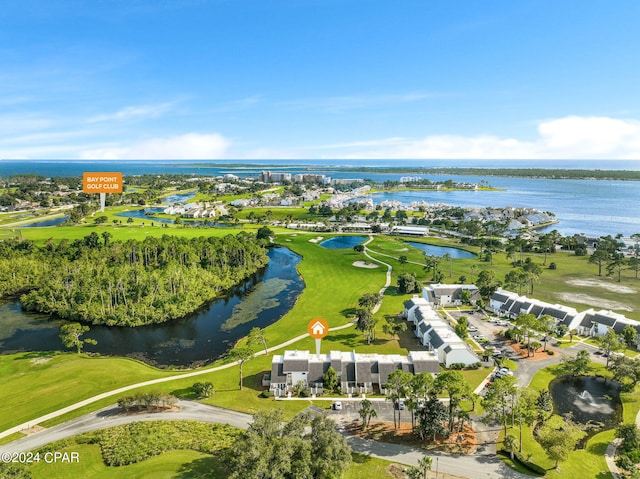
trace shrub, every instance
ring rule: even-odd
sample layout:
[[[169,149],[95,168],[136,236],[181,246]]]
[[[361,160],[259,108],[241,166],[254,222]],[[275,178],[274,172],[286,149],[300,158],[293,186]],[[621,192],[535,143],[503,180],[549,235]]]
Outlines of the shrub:
[[[463,363],[452,363],[449,367],[449,369],[459,370],[465,368],[465,364]]]
[[[556,270],[557,268],[557,266],[555,262],[551,262],[549,265],[549,269],[552,270]]]
[[[555,354],[553,350],[547,350],[547,354],[550,355],[550,356]]]
[[[264,390],[260,393],[260,397],[263,398],[269,398],[273,395],[272,394],[270,390]]]

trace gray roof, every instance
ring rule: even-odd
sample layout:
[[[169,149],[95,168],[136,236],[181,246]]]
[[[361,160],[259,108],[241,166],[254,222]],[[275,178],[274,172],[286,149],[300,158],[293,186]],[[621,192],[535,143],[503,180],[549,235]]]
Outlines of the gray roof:
[[[355,364],[352,362],[343,362],[342,367],[342,373],[341,382],[355,382],[356,380]]]
[[[567,312],[556,308],[550,307],[546,307],[543,312],[543,314],[552,316],[553,317],[560,320],[564,319],[567,314]]]
[[[501,305],[500,310],[505,311],[509,311],[510,307],[513,305],[514,301],[514,299],[510,298],[508,298],[506,302],[505,302]]]
[[[388,381],[388,377],[391,373],[395,371],[395,367],[392,363],[388,362],[381,362],[378,364],[379,370],[379,380],[381,385],[385,385]]]
[[[329,367],[331,363],[325,362],[309,361],[309,370],[307,378],[308,383],[312,383],[323,382],[323,376],[326,371]]]
[[[616,318],[608,317],[610,316],[605,316],[600,314],[597,314],[593,317],[592,321],[611,327],[613,326],[616,321]]]
[[[509,296],[500,292],[493,292],[495,293],[491,296],[491,300],[498,301],[503,303],[507,301],[508,298],[509,300]]]
[[[594,319],[594,315],[592,314],[585,314],[584,318],[583,319],[580,324],[580,326],[586,328],[590,328],[592,327],[592,323]]]
[[[309,363],[308,359],[302,359],[298,358],[294,359],[290,358],[284,358],[284,366],[283,370],[285,373],[292,372],[305,372],[309,370]]]
[[[432,348],[437,349],[445,343],[445,342],[440,336],[435,329],[430,334],[430,340],[429,342]]]
[[[277,363],[272,363],[271,378],[271,383],[286,383],[286,375],[283,371],[283,364],[279,362]]]
[[[434,357],[433,360],[416,360],[414,359],[413,363],[414,369],[414,373],[417,374],[424,372],[435,373],[440,373],[440,368],[439,364],[438,359]]]
[[[536,304],[534,304],[530,311],[530,314],[532,314],[537,317],[541,316],[544,309],[544,306]]]
[[[418,325],[418,328],[423,334],[427,332],[429,328],[429,325],[424,322],[420,322]]]
[[[372,383],[372,378],[371,374],[372,372],[372,364],[368,361],[357,361],[356,366],[356,378],[358,383]]]

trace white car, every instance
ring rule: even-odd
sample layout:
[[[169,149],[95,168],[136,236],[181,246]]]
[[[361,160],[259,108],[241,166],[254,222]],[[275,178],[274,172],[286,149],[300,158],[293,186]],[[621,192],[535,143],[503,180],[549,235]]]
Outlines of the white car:
[[[468,332],[477,332],[478,330],[478,328],[474,326],[468,326],[467,329]]]
[[[334,403],[333,401],[332,408],[333,410],[340,411],[342,410],[342,405],[341,401],[335,401]]]
[[[473,335],[472,338],[477,341],[479,340],[483,340],[485,339],[484,336],[480,335]]]

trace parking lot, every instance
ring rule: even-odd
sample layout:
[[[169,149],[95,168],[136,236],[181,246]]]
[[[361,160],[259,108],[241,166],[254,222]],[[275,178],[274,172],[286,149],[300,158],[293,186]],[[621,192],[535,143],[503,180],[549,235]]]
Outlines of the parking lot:
[[[361,405],[362,398],[356,399],[341,399],[342,409],[343,410],[337,411],[331,408],[329,412],[330,416],[335,416],[336,420],[350,421],[352,420],[360,420],[359,412]],[[377,413],[376,421],[382,421],[393,422],[394,417],[393,410],[393,404],[389,401],[377,398],[373,400],[370,399],[373,408]],[[406,408],[400,412],[401,414],[401,420],[409,422],[412,414]]]

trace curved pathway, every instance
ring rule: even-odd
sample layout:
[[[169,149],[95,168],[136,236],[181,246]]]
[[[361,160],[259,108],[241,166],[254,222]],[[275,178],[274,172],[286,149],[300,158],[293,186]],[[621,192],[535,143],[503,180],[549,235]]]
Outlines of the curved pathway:
[[[369,239],[363,244],[364,248],[365,248],[363,252],[366,257],[373,261],[381,264],[386,266],[387,268],[385,285],[381,288],[379,292],[380,296],[380,300],[375,306],[372,310],[372,314],[374,314],[378,311],[381,306],[384,293],[391,283],[392,266],[391,265],[371,256],[369,253],[371,252],[376,254],[380,254],[368,249],[367,245],[373,241],[374,237],[371,235],[369,235]]]
[[[40,417],[31,420],[1,432],[0,433],[0,438],[2,438],[28,429],[43,422],[56,418],[90,404],[109,397],[142,387],[158,384],[184,378],[188,378],[210,373],[237,366],[237,362],[233,362],[218,366],[181,374],[164,377],[133,384],[99,394]],[[310,334],[304,333],[287,341],[255,353],[256,356],[268,354],[306,338]],[[388,264],[369,256],[365,248],[365,254],[372,260],[387,266],[386,281],[380,292],[382,294],[390,284],[392,267]],[[351,322],[340,326],[330,328],[330,331],[340,330],[352,327],[355,323]],[[381,305],[381,301],[374,307],[373,312],[377,312]],[[371,235],[365,245],[369,243],[374,239]]]

